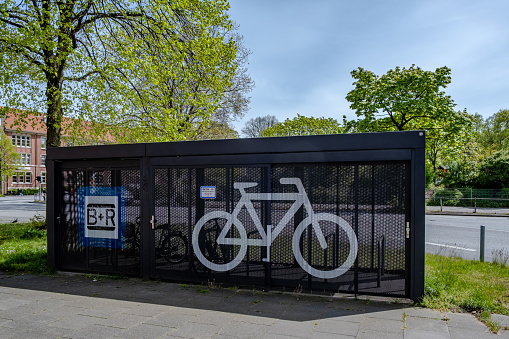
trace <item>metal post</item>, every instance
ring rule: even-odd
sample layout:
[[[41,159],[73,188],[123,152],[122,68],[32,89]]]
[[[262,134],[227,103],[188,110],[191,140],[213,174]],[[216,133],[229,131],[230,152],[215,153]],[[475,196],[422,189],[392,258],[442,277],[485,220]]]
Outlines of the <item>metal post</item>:
[[[474,213],[476,213],[476,197],[474,200]]]
[[[485,225],[481,225],[480,230],[480,262],[484,262],[485,246]]]
[[[440,198],[440,206],[441,208],[440,210],[442,213],[443,209],[442,198]]]

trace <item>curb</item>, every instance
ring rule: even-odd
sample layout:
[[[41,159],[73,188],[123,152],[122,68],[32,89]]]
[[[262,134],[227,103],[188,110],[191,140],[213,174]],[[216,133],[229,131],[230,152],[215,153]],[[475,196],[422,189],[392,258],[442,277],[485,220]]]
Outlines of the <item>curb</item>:
[[[485,217],[509,217],[509,214],[488,214],[469,212],[450,212],[446,211],[442,212],[438,211],[426,211],[425,215],[443,215],[460,216],[464,216]]]

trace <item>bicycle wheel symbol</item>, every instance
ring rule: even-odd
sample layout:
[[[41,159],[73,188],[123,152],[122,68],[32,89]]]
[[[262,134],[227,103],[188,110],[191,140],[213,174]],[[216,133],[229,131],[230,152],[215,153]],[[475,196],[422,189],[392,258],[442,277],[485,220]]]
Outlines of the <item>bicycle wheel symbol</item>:
[[[224,211],[214,211],[201,218],[196,225],[193,232],[192,243],[194,251],[198,259],[203,265],[212,270],[222,272],[230,270],[236,267],[243,259],[247,251],[247,235],[243,225],[229,213]],[[228,238],[223,241],[217,240],[223,230],[227,231]]]
[[[313,276],[324,279],[330,279],[335,278],[347,272],[354,263],[357,255],[358,245],[355,233],[348,223],[343,219],[335,215],[326,213],[320,213],[308,217],[301,222],[295,230],[293,237],[293,248],[294,256],[299,265],[307,272]],[[309,225],[313,225],[314,232],[317,233],[315,227],[320,227],[320,222],[325,223],[330,223],[338,225],[346,234],[349,244],[349,251],[346,260],[337,268],[330,270],[323,270],[315,268],[305,259],[301,251],[300,240],[303,234],[307,229]],[[316,241],[317,250],[323,249]]]

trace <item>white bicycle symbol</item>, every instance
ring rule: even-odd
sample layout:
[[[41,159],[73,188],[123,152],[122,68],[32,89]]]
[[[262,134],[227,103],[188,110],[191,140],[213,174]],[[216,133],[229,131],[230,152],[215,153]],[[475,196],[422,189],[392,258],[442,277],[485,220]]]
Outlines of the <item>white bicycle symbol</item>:
[[[192,243],[196,256],[203,265],[212,270],[224,272],[235,268],[242,260],[246,254],[248,245],[253,246],[267,246],[267,257],[264,261],[270,262],[270,246],[274,240],[303,205],[308,215],[294,231],[292,245],[295,258],[300,266],[311,275],[319,278],[328,279],[334,278],[346,273],[355,262],[358,246],[355,233],[349,224],[343,219],[333,214],[327,213],[314,213],[312,206],[305,191],[303,184],[299,178],[280,178],[281,184],[293,184],[297,186],[298,193],[246,193],[244,189],[257,186],[257,183],[244,182],[234,183],[234,188],[240,190],[241,198],[232,213],[224,211],[215,211],[205,214],[196,224],[193,232]],[[301,235],[311,223],[322,250],[327,248],[327,242],[319,224],[320,221],[327,221],[337,224],[347,235],[349,242],[349,251],[347,259],[337,268],[330,270],[319,270],[307,263],[302,254],[299,246]],[[199,241],[200,232],[205,224],[214,219],[225,219],[226,223],[216,240],[218,245],[239,245],[240,249],[235,257],[229,262],[222,264],[215,263],[207,259],[200,248]],[[264,229],[252,203],[253,200],[294,201],[295,202],[272,231],[272,225],[267,225],[267,234]],[[248,239],[244,225],[238,220],[238,216],[243,207],[247,209],[262,239]],[[239,237],[231,238],[226,237],[234,224],[238,232]]]

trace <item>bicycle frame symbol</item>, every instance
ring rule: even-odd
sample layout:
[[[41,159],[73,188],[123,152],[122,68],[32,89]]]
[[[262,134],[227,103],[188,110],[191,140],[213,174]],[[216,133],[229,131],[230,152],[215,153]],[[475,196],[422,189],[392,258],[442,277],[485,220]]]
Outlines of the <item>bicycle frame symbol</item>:
[[[264,261],[270,262],[270,248],[273,241],[282,231],[302,205],[308,215],[298,226],[294,231],[292,244],[294,256],[299,265],[312,276],[325,279],[335,278],[347,272],[354,263],[357,256],[358,245],[355,233],[349,224],[343,219],[333,214],[327,213],[314,213],[313,209],[300,178],[280,178],[281,184],[296,185],[298,193],[246,193],[245,189],[257,186],[257,183],[243,182],[234,183],[234,188],[240,191],[241,197],[231,214],[225,211],[214,211],[206,214],[196,223],[192,237],[192,245],[197,258],[203,265],[212,270],[224,272],[232,269],[239,265],[246,254],[248,246],[267,246],[267,257]],[[320,227],[319,221],[335,223],[346,233],[349,243],[349,251],[347,259],[337,268],[330,270],[322,270],[312,267],[302,255],[300,247],[300,239],[303,232],[307,229],[308,225],[312,226],[321,248],[327,249],[327,241]],[[238,253],[229,263],[215,263],[207,259],[200,248],[199,235],[205,224],[214,219],[225,219],[226,223],[216,240],[218,245],[236,245],[241,247]],[[252,202],[256,200],[281,201],[295,201],[272,231],[272,225],[267,225],[267,232],[265,232]],[[244,225],[238,219],[238,215],[244,206],[253,221],[262,239],[248,239]],[[234,224],[238,232],[238,238],[227,237]]]

